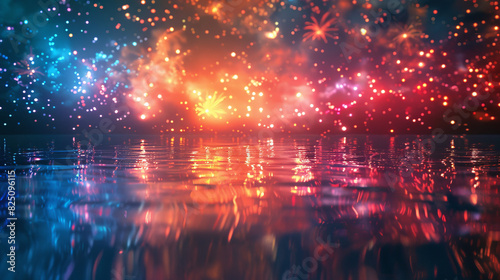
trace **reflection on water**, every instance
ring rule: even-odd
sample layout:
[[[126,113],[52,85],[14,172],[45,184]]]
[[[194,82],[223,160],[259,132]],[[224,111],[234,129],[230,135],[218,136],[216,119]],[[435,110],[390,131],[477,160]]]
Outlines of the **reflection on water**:
[[[234,138],[130,137],[117,136],[92,149],[84,149],[72,137],[1,138],[0,160],[4,185],[6,171],[16,166],[17,182],[20,194],[18,200],[17,257],[18,279],[376,279],[500,279],[500,228],[498,221],[500,198],[500,137],[452,137],[429,155],[418,143],[423,139],[409,136],[392,137],[358,136],[331,138],[277,138],[258,141]],[[2,252],[2,273],[8,269]]]

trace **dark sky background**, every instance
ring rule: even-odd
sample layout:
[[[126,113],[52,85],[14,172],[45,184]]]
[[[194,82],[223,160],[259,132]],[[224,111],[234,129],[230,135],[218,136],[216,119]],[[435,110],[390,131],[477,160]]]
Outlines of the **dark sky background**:
[[[221,131],[236,133],[263,130],[288,133],[430,133],[438,128],[450,133],[499,133],[500,80],[498,76],[500,11],[496,1],[401,1],[397,0],[273,1],[146,1],[23,1],[0,1],[0,134],[49,133],[81,133],[85,129],[95,128],[117,132],[147,133]]]

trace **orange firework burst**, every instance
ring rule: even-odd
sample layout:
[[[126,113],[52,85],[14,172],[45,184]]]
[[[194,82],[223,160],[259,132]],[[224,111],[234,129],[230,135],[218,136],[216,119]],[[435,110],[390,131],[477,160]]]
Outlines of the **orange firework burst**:
[[[307,41],[310,37],[312,40],[321,39],[327,44],[327,37],[334,39],[338,39],[338,36],[335,36],[327,32],[335,32],[339,29],[333,26],[335,22],[335,18],[328,19],[330,15],[330,11],[324,14],[319,22],[314,16],[311,17],[312,21],[304,23],[306,24],[305,30],[309,30],[303,35],[303,41]]]
[[[402,31],[394,40],[400,43],[407,40],[419,40],[423,34],[422,31],[417,28],[419,24],[415,25],[411,24],[407,26],[405,26],[402,30]]]
[[[399,31],[399,35],[398,35],[392,40],[410,55],[413,53],[413,47],[419,44],[422,37],[424,35],[420,29],[418,28],[419,24],[417,23],[416,25],[412,24],[406,26]]]

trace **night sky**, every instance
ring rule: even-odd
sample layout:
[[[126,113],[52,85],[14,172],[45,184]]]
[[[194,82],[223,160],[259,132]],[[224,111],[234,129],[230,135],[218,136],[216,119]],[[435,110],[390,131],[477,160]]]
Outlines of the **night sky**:
[[[183,133],[221,131],[235,133],[267,130],[286,133],[380,133],[385,134],[430,133],[438,129],[451,133],[499,133],[500,102],[499,51],[500,1],[470,0],[408,1],[391,0],[279,1],[238,0],[206,1],[189,0],[177,1],[144,0],[130,1],[5,1],[0,2],[0,134],[21,133],[81,133],[83,129],[95,128],[117,132],[164,133]]]

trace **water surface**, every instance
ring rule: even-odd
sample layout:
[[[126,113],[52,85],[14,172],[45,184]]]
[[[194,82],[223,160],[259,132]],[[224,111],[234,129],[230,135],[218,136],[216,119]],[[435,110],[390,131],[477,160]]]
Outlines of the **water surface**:
[[[17,217],[17,271],[15,276],[20,279],[345,279],[500,279],[500,227],[498,223],[500,200],[500,136],[448,136],[446,141],[431,150],[427,138],[414,136],[280,137],[266,139],[217,137],[111,136],[95,147],[82,146],[82,141],[69,136],[0,137],[0,160],[2,184],[6,185],[6,171],[16,168],[18,192]],[[4,252],[2,254],[2,274],[7,271]],[[5,199],[3,195],[1,212],[6,217]]]

